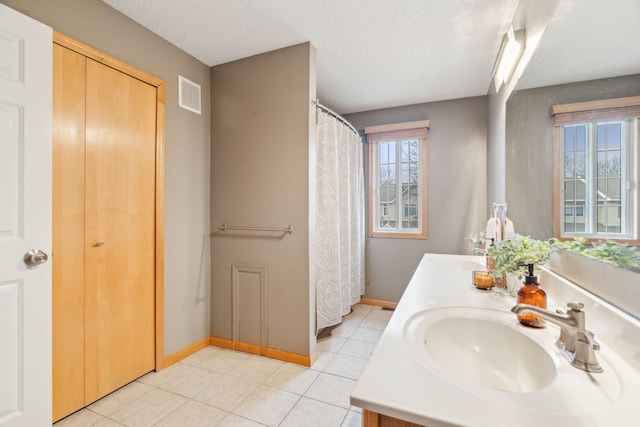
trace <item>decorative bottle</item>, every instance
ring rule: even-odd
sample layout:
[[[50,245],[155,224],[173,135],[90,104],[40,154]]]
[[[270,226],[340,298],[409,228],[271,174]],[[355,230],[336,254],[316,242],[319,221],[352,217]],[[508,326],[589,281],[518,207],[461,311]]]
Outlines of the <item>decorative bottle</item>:
[[[546,292],[539,288],[538,278],[534,274],[534,265],[530,263],[528,266],[528,274],[525,279],[524,286],[519,289],[517,295],[517,302],[519,303],[528,304],[546,309],[547,305],[547,301]],[[526,326],[537,328],[541,328],[545,327],[545,321],[541,318],[530,313],[527,313],[517,316],[520,323]]]

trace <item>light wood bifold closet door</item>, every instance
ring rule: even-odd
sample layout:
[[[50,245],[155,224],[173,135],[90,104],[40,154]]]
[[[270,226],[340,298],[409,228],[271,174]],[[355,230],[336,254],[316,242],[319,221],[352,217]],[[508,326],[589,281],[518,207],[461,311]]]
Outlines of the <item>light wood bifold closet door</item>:
[[[133,77],[54,43],[54,247],[53,267],[54,271],[53,390],[53,411],[55,421],[87,405],[155,368],[155,300],[156,88]]]
[[[54,421],[84,406],[84,320],[85,316],[84,243],[84,214],[85,102],[85,57],[55,44],[53,50],[53,192],[52,280],[53,284],[52,299],[53,340],[52,344],[53,372],[53,417]]]

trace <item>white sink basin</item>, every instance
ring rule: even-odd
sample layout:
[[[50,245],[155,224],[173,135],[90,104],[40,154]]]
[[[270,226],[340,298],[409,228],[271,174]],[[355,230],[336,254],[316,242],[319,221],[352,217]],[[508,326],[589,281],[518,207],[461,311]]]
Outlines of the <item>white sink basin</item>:
[[[542,346],[521,331],[514,314],[496,310],[468,307],[449,307],[428,310],[417,313],[410,317],[404,328],[404,340],[413,356],[427,368],[438,372],[455,381],[460,381],[480,387],[504,392],[521,393],[536,391],[547,387],[556,377],[556,366],[552,357]]]

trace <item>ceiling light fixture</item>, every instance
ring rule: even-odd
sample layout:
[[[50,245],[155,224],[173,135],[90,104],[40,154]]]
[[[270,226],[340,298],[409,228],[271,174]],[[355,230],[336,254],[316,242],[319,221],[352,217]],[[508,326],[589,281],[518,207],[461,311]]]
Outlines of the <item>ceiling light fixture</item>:
[[[497,93],[504,82],[507,83],[510,79],[521,56],[525,47],[525,29],[514,31],[513,26],[510,26],[508,31],[503,37],[502,43],[493,70],[492,74]]]

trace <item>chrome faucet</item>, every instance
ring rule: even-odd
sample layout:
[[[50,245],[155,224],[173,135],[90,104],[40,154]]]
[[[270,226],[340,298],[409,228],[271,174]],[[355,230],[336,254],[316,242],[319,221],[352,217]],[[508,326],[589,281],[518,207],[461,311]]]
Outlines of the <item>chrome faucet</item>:
[[[561,352],[569,361],[571,365],[584,371],[598,373],[604,371],[596,359],[595,351],[600,349],[600,345],[595,339],[593,333],[585,329],[585,313],[581,309],[585,306],[581,303],[575,303],[569,302],[567,305],[569,310],[565,313],[560,310],[553,312],[528,304],[517,304],[510,310],[516,314],[520,315],[527,312],[538,316],[560,327],[560,335],[555,344]]]

